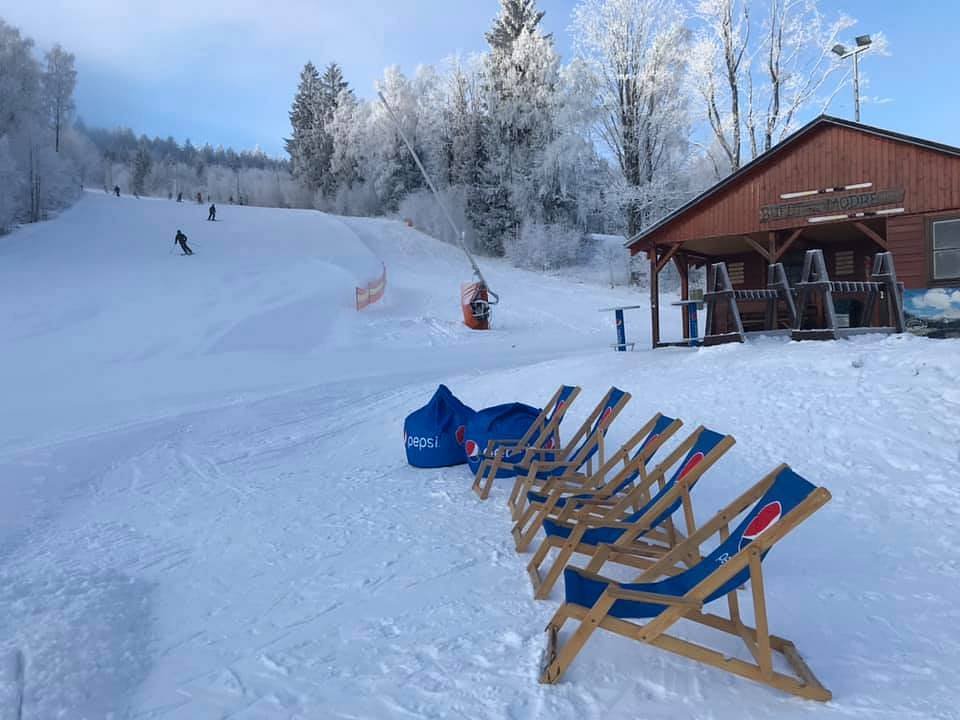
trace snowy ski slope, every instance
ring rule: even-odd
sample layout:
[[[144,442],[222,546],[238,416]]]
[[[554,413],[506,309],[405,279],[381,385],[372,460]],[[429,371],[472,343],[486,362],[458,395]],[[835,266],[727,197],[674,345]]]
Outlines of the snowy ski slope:
[[[528,274],[488,260],[483,271],[504,300],[491,333],[470,333],[459,323],[458,285],[469,277],[461,254],[393,221],[338,218],[311,212],[219,207],[217,223],[206,223],[206,207],[91,194],[59,218],[0,238],[0,398],[0,718],[51,718],[806,718],[958,718],[952,673],[960,664],[960,617],[955,598],[960,578],[960,343],[903,336],[823,344],[768,341],[696,351],[612,353],[610,319],[595,309],[619,303],[643,304],[637,293]],[[575,427],[612,382],[635,395],[610,435],[620,442],[656,410],[736,435],[737,445],[698,486],[694,501],[701,520],[782,460],[833,493],[833,502],[769,555],[766,577],[772,631],[793,641],[835,698],[822,707],[603,633],[594,636],[559,686],[536,684],[544,627],[563,592],[536,603],[511,540],[503,485],[484,503],[475,500],[465,468],[421,471],[406,467],[400,440],[402,418],[443,382],[475,407],[516,399],[540,405],[562,381],[585,387],[565,424]],[[352,308],[354,285],[376,276],[383,260],[389,284],[384,302],[358,314]],[[176,228],[186,231],[197,256],[171,254]],[[643,313],[628,319],[632,339],[645,342]]]

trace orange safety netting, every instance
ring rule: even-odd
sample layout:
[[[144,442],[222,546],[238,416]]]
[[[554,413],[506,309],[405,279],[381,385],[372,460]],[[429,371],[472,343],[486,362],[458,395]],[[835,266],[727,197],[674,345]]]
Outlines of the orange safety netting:
[[[386,270],[384,265],[380,278],[370,282],[366,287],[356,287],[356,309],[359,311],[374,303],[378,302],[384,296],[386,285]]]

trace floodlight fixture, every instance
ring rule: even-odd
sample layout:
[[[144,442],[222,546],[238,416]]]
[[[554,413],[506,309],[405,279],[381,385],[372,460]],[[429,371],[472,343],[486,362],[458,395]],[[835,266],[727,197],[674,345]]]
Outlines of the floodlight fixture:
[[[859,78],[859,55],[864,52],[870,49],[872,45],[872,37],[866,34],[855,37],[856,46],[849,50],[845,45],[838,43],[831,48],[831,52],[837,55],[841,61],[852,56],[854,66],[853,70],[854,82],[855,120],[860,122],[860,101]]]

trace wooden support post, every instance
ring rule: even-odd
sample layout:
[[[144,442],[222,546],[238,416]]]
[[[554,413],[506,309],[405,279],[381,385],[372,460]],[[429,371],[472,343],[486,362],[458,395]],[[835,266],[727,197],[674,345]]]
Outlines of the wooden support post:
[[[652,346],[654,349],[659,345],[660,341],[659,306],[659,266],[658,249],[655,244],[649,253],[650,257],[650,275],[649,279],[650,293],[651,319],[651,328]]]
[[[688,261],[685,254],[681,253],[673,257],[674,262],[680,275],[681,283],[681,300],[685,301],[689,300],[689,270]],[[690,339],[690,324],[689,320],[691,309],[689,305],[682,305],[682,311],[683,339]]]
[[[754,607],[757,644],[756,643],[757,654],[756,658],[760,671],[761,678],[770,682],[773,676],[771,645],[766,610],[766,605],[761,566],[761,553],[759,549],[749,551],[749,564]]]
[[[770,231],[768,234],[768,252],[771,263],[774,262],[773,258],[777,257],[777,235],[775,231]]]

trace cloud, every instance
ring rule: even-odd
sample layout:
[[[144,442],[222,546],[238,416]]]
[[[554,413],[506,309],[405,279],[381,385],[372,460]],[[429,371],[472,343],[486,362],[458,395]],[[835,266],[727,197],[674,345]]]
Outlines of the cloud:
[[[44,50],[57,41],[76,55],[78,73],[77,114],[96,125],[133,127],[134,132],[250,147],[256,142],[279,153],[283,135],[289,132],[288,112],[303,64],[309,59],[320,67],[336,60],[359,97],[372,98],[375,83],[387,66],[396,64],[409,75],[422,63],[434,64],[458,52],[466,54],[485,48],[484,33],[497,13],[497,0],[252,0],[6,0],[1,15]],[[556,33],[568,19],[570,0],[541,0],[549,21],[547,29]]]
[[[960,290],[939,288],[934,288],[922,293],[911,293],[908,300],[908,309],[924,316],[936,316],[948,319],[960,319]]]

